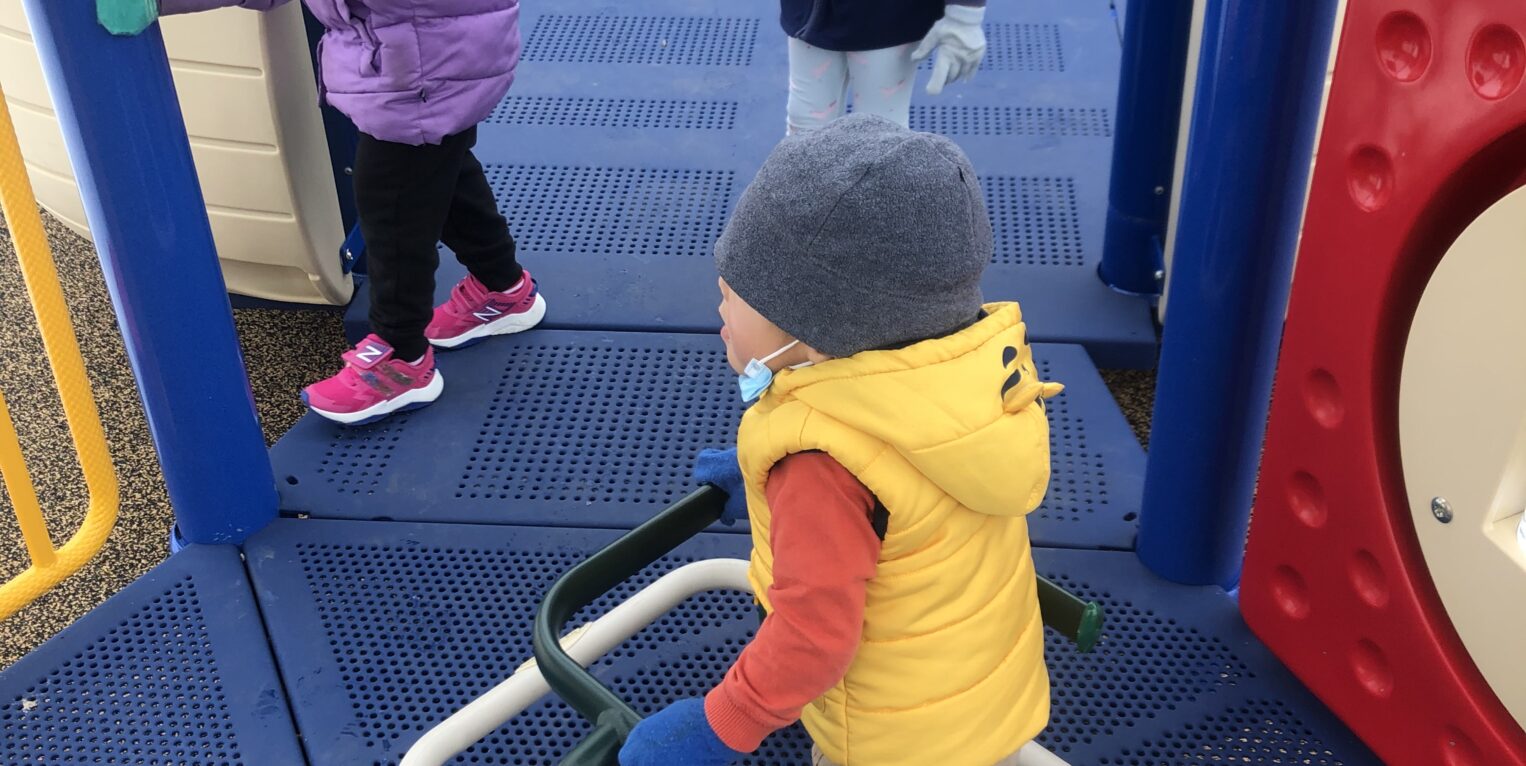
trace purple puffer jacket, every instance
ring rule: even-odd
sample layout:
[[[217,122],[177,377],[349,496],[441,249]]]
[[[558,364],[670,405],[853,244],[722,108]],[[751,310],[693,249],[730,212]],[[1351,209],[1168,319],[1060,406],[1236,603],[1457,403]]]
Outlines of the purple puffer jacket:
[[[327,29],[320,43],[320,92],[326,101],[350,117],[359,130],[381,140],[416,145],[437,143],[484,120],[504,97],[512,83],[520,52],[518,0],[305,0],[314,15]],[[161,0],[161,14],[166,15],[234,6],[263,11],[285,4],[289,0]]]

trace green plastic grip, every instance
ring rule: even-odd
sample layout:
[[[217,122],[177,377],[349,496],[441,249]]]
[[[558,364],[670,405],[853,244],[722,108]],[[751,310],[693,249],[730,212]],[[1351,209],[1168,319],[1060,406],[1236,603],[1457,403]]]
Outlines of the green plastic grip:
[[[111,34],[119,36],[133,36],[141,33],[158,19],[159,0],[97,0],[97,21]]]

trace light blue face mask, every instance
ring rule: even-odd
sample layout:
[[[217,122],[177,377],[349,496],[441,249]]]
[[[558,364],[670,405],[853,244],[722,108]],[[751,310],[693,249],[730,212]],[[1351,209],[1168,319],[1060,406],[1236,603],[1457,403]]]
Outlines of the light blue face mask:
[[[738,378],[738,384],[743,402],[750,403],[759,398],[773,382],[774,373],[766,364],[796,346],[801,341],[795,340],[762,359],[751,358]],[[796,369],[811,366],[811,361],[790,367]]]

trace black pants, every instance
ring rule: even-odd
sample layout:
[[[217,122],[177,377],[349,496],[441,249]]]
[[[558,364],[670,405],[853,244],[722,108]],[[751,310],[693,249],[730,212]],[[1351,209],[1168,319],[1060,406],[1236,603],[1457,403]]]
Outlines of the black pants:
[[[373,332],[394,347],[397,358],[410,361],[423,355],[428,346],[423,333],[432,316],[436,270],[439,264],[438,243],[443,241],[469,270],[491,290],[505,290],[518,282],[523,272],[515,257],[515,246],[506,221],[499,211],[481,165],[470,150],[476,144],[476,127],[443,139],[442,144],[416,146],[382,141],[362,133],[357,149],[354,170],[357,210],[366,247],[371,302],[369,318]]]

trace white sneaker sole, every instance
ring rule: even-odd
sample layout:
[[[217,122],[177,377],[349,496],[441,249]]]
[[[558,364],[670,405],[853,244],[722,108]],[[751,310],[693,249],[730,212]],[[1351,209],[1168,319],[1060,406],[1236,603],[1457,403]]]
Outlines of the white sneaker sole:
[[[437,348],[452,349],[461,347],[491,336],[513,334],[532,329],[542,321],[546,312],[546,302],[542,294],[537,293],[533,304],[528,310],[522,313],[506,315],[491,322],[480,325],[457,336],[438,339],[430,338],[429,342]]]
[[[437,368],[431,381],[422,388],[413,389],[399,396],[359,411],[346,413],[332,412],[308,406],[313,412],[326,419],[342,425],[360,425],[372,422],[401,411],[417,409],[434,402],[443,392],[443,376]]]

